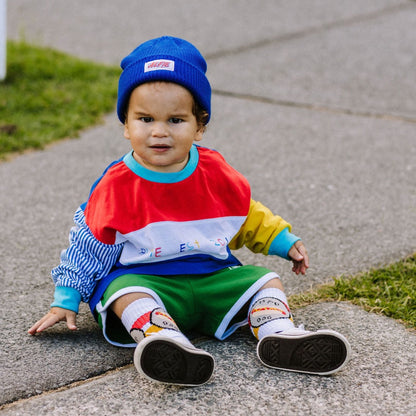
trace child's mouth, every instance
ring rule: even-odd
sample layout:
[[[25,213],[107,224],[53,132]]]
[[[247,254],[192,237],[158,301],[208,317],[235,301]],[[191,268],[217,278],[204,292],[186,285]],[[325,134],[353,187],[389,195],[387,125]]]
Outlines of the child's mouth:
[[[166,145],[164,145],[160,144],[162,145],[156,145],[150,146],[151,149],[155,151],[161,151],[159,152],[165,151],[170,149],[170,146]]]

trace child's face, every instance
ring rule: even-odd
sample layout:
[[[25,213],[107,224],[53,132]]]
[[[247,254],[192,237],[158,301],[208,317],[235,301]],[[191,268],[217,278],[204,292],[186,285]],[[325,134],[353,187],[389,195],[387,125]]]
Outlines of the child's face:
[[[133,150],[133,155],[136,161],[148,169],[159,172],[177,172],[183,169],[188,162],[189,152],[193,142],[201,140],[203,132],[198,126],[196,118],[192,111],[194,102],[191,93],[183,87],[177,84],[165,82],[154,82],[143,84],[134,89],[130,98],[124,132],[124,136],[130,140]]]

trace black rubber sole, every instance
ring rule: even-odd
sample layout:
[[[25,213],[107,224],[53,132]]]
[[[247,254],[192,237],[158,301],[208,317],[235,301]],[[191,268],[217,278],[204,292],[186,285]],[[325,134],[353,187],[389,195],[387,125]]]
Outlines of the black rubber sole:
[[[146,376],[154,380],[166,383],[195,386],[206,383],[211,378],[214,368],[214,359],[208,354],[200,350],[183,347],[173,342],[166,340],[154,340],[146,345],[141,352],[140,363],[141,369]]]
[[[328,375],[337,371],[346,363],[348,356],[348,348],[346,343],[340,338],[334,335],[314,333],[299,337],[287,337],[269,336],[262,339],[258,346],[258,355],[261,361],[267,366],[284,370],[323,375]]]

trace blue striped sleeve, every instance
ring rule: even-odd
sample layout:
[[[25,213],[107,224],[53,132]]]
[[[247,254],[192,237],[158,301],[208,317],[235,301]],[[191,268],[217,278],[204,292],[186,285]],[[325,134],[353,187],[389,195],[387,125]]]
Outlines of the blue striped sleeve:
[[[97,281],[106,275],[117,261],[122,249],[122,244],[108,245],[101,242],[96,239],[87,225],[85,219],[83,210],[79,208],[76,213],[74,219],[75,224],[70,233],[70,244],[68,248],[61,253],[61,261],[60,265],[52,270],[52,277],[56,286],[67,287],[74,289],[81,294],[82,301],[88,302],[94,290]]]

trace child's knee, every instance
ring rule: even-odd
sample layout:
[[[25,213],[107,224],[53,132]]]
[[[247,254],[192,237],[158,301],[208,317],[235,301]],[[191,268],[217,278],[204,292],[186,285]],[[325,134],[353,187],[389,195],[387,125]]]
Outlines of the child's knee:
[[[259,290],[259,291],[267,288],[276,288],[281,290],[284,291],[283,285],[280,279],[278,278],[273,278],[263,285]]]

